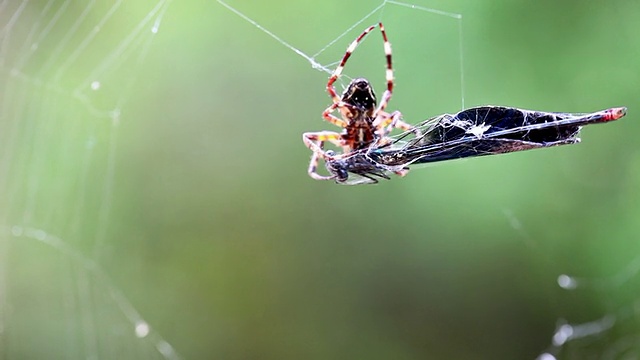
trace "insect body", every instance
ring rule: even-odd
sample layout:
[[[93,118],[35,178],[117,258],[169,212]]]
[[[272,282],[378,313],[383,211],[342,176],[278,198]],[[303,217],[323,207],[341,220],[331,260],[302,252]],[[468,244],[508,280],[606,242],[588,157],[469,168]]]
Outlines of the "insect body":
[[[421,164],[463,158],[491,155],[554,146],[580,143],[579,133],[581,126],[618,120],[626,115],[626,108],[622,107],[608,109],[588,114],[578,114],[532,111],[509,107],[491,106],[483,106],[464,110],[456,114],[444,114],[416,125],[417,135],[407,132],[396,137],[379,146],[374,145],[362,150],[355,151],[345,156],[327,161],[326,166],[337,182],[347,184],[376,183],[380,179],[389,179],[390,172],[407,171],[411,164]]]

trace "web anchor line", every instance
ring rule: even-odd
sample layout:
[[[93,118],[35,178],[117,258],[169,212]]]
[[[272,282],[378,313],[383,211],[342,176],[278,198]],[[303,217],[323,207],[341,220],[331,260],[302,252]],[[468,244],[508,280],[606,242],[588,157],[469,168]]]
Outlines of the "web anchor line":
[[[315,53],[310,55],[289,43],[280,37],[264,27],[255,20],[251,18],[222,0],[215,0],[221,5],[275,40],[279,43],[303,58],[310,64],[312,69],[318,70],[329,74],[333,73],[332,64],[323,65],[315,59],[356,28],[376,14],[380,13],[380,18],[388,5],[407,8],[453,19],[458,22],[458,42],[460,81],[461,110],[465,108],[464,83],[463,39],[462,14],[454,13],[398,1],[390,0],[384,0],[365,15],[328,43]]]

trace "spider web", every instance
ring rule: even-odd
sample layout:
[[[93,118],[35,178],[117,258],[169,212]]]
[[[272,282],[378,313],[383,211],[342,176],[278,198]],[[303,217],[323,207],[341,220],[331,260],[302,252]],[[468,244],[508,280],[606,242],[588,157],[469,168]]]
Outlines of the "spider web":
[[[444,33],[455,39],[456,46],[452,46],[446,54],[439,54],[450,60],[454,53],[457,63],[448,73],[453,74],[459,79],[457,94],[451,96],[460,99],[461,109],[464,109],[464,76],[463,29],[462,14],[454,13],[410,3],[391,0],[386,0],[375,6],[361,18],[349,26],[334,38],[313,52],[306,52],[292,45],[239,10],[222,0],[217,0],[217,2],[279,43],[307,61],[313,69],[331,74],[340,61],[341,56],[335,56],[345,51],[344,44],[352,41],[352,35],[358,33],[371,23],[388,19],[393,19],[393,16],[387,16],[399,10],[404,10],[419,15],[418,19],[429,15],[431,20],[439,20],[439,22],[432,21],[436,29],[444,23]],[[349,64],[339,80],[343,88],[355,77],[349,75]],[[437,57],[439,55],[433,53],[428,56]],[[324,58],[330,59],[325,61]]]
[[[68,0],[48,0],[43,2],[3,0],[0,4],[0,232],[0,358],[180,358],[174,342],[161,336],[167,332],[157,330],[160,319],[147,315],[153,310],[141,307],[153,302],[138,294],[138,289],[149,290],[141,282],[127,288],[122,279],[112,276],[121,264],[114,242],[121,238],[129,244],[125,249],[135,249],[135,234],[120,234],[115,216],[118,160],[124,156],[119,149],[122,125],[134,123],[136,119],[130,110],[140,99],[134,95],[139,86],[141,71],[155,59],[149,55],[157,45],[158,35],[171,4],[170,0],[127,2],[120,0],[76,2]],[[428,20],[451,45],[420,59],[427,64],[430,56],[449,59],[450,68],[434,69],[427,65],[417,70],[433,71],[432,78],[447,78],[452,83],[437,101],[427,106],[435,114],[465,107],[464,44],[462,15],[408,3],[388,0],[354,15],[355,21],[327,32],[328,38],[320,44],[289,41],[243,12],[231,3],[218,1],[221,11],[230,11],[292,52],[292,57],[306,60],[312,69],[330,73],[352,38],[366,26],[378,21],[394,21],[401,14]],[[611,331],[634,322],[635,300],[613,305],[599,318],[578,321],[559,319],[549,347],[540,359],[579,357],[581,353],[604,353],[612,358],[637,351],[637,332],[627,330],[622,337]],[[573,293],[584,291],[608,291],[635,282],[639,266],[632,261],[620,275],[599,280],[563,275],[558,277],[558,284]],[[344,87],[359,67],[360,53],[371,46],[371,58],[380,59],[377,69],[383,69],[381,42],[374,39],[365,42],[351,61],[340,84]],[[503,215],[531,248],[537,246],[519,218],[509,210]],[[402,46],[395,46],[396,29],[409,26],[386,26],[394,43],[394,66],[402,63]],[[412,81],[398,72],[401,82]]]
[[[556,329],[552,337],[548,350],[540,355],[536,360],[553,360],[567,358],[580,358],[587,355],[602,359],[635,359],[640,357],[640,334],[635,330],[639,303],[637,299],[632,299],[630,303],[615,304],[612,298],[611,309],[600,317],[583,322],[571,322],[563,318],[558,319]],[[572,292],[591,291],[602,293],[615,293],[621,289],[635,287],[640,269],[640,258],[636,258],[626,265],[619,273],[607,278],[581,278],[565,274],[558,275],[557,284],[561,289]]]
[[[558,298],[564,305],[556,322],[555,329],[549,336],[550,340],[545,350],[537,356],[535,360],[580,359],[637,359],[640,355],[640,332],[638,331],[637,320],[639,301],[635,293],[640,279],[640,257],[631,256],[631,260],[615,267],[618,271],[609,276],[599,277],[581,277],[568,274],[559,274],[554,282],[561,294]],[[518,232],[528,248],[533,250],[538,248],[540,244],[536,243],[521,221],[511,211],[504,209],[503,213],[514,230]],[[592,297],[603,298],[604,307],[594,315],[584,315],[592,312],[584,309],[583,300]],[[558,268],[551,257],[544,257],[543,261],[551,268]]]
[[[70,0],[38,2],[5,0],[0,5],[0,185],[3,194],[0,209],[0,358],[154,358],[177,359],[179,355],[146,320],[111,279],[104,267],[112,204],[118,132],[120,122],[130,120],[123,113],[137,76],[158,31],[170,1],[164,0],[131,3],[120,0],[76,2]]]

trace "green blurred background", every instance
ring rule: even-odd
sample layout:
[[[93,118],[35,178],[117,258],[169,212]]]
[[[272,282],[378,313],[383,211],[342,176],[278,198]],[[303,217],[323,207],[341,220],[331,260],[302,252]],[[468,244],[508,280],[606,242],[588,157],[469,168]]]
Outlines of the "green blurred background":
[[[585,128],[579,145],[436,164],[375,186],[348,187],[312,180],[305,174],[310,154],[300,139],[305,131],[337,130],[320,117],[330,100],[324,90],[328,74],[312,69],[308,62],[215,1],[175,1],[166,8],[157,34],[125,41],[158,3],[151,1],[122,5],[70,71],[54,76],[64,60],[42,69],[86,5],[66,6],[55,28],[46,28],[56,11],[43,12],[47,4],[29,3],[15,25],[6,11],[2,71],[1,176],[2,261],[0,354],[7,358],[144,358],[157,356],[155,339],[137,339],[128,320],[117,320],[125,310],[114,289],[185,359],[533,359],[548,349],[560,318],[575,324],[617,315],[614,328],[554,350],[563,359],[638,357],[640,332],[633,306],[640,299],[633,265],[640,259],[640,161],[637,104],[640,94],[640,3],[628,1],[414,1],[418,5],[463,14],[461,41],[458,20],[388,4],[316,58],[324,65],[339,60],[349,42],[366,26],[383,20],[393,47],[396,87],[389,109],[401,110],[409,124],[461,108],[460,44],[463,50],[465,107],[493,104],[548,111],[585,112],[626,105],[629,114],[619,122]],[[229,0],[230,4],[306,54],[314,54],[375,8],[380,2],[298,1],[245,2]],[[345,73],[370,78],[379,92],[385,84],[381,36],[374,32],[354,55]],[[64,49],[71,53],[117,3],[97,4]],[[555,279],[564,273],[588,279],[575,291],[560,290]],[[82,81],[96,69],[103,69],[99,96],[87,90]],[[51,45],[29,49],[27,40],[33,28]],[[24,236],[24,229],[40,229],[47,234]],[[626,348],[619,345],[622,339],[633,339]]]

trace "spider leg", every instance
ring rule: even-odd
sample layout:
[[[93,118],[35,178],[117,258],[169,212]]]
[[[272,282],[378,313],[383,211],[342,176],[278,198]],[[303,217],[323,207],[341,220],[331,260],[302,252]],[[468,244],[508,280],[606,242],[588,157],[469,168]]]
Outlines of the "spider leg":
[[[406,176],[409,172],[409,168],[406,168],[401,170],[395,171],[394,172],[395,174],[401,177],[402,177]]]
[[[381,139],[386,138],[391,131],[395,128],[413,132],[416,138],[421,137],[421,131],[417,128],[401,120],[402,115],[399,111],[395,111],[390,114],[383,112],[379,113],[378,116],[374,122],[374,125]]]
[[[391,98],[394,85],[394,75],[392,65],[392,56],[391,45],[388,39],[386,32],[381,22],[377,25],[379,25],[383,39],[384,45],[384,49],[386,60],[386,71],[385,75],[387,84],[387,88],[383,94],[380,102],[377,108],[374,113],[374,116],[386,108]]]
[[[407,131],[413,131],[417,138],[420,134],[420,130],[399,119],[403,116],[399,111],[395,111],[390,114],[383,112],[379,113],[378,117],[374,123],[375,126],[379,135],[379,139],[376,146],[383,146],[391,143],[394,141],[387,136],[395,127]],[[409,171],[409,167],[399,170],[393,171],[397,176],[403,177],[407,175]]]
[[[342,135],[336,132],[322,131],[320,132],[308,132],[303,134],[303,141],[305,144],[313,153],[309,164],[308,171],[309,176],[317,180],[330,180],[335,178],[335,175],[329,176],[324,176],[317,173],[317,169],[319,160],[321,158],[326,161],[335,159],[334,157],[329,155],[323,148],[325,142],[328,141],[339,147],[343,146],[341,141]]]
[[[329,131],[321,131],[317,132],[309,132],[303,133],[303,141],[307,147],[311,150],[320,154],[323,159],[333,159],[333,157],[328,155],[324,150],[322,146],[324,142],[328,141],[339,147],[343,146],[341,139],[342,139],[342,135],[338,133]]]
[[[328,81],[326,88],[334,104],[340,103],[340,98],[335,89],[333,85],[341,75],[347,61],[350,57],[353,52],[364,37],[374,29],[377,25],[372,25],[363,31],[348,47],[340,63],[336,68],[331,76]],[[379,25],[384,33],[384,28],[380,22]],[[383,36],[386,38],[386,35]]]
[[[344,105],[341,100],[337,103],[333,103],[323,111],[322,115],[325,120],[335,125],[344,128],[348,127],[347,126],[347,122],[331,114],[334,110]]]
[[[401,129],[407,131],[413,129],[413,126],[401,120],[402,115],[399,111],[395,111],[391,114],[384,112],[380,112],[377,117],[373,124],[376,128],[380,137],[385,137],[395,128]]]

